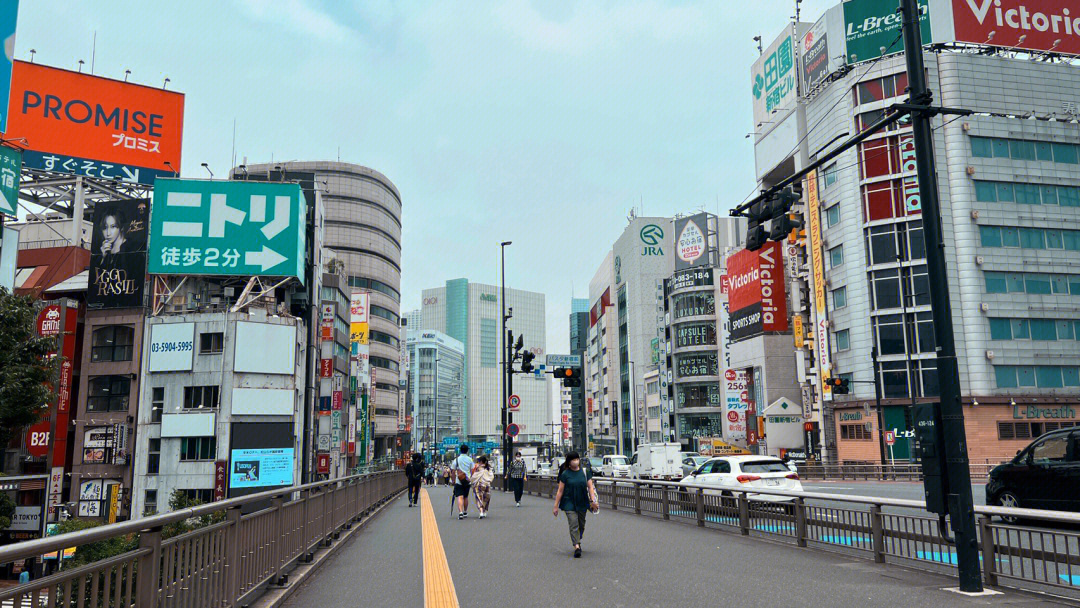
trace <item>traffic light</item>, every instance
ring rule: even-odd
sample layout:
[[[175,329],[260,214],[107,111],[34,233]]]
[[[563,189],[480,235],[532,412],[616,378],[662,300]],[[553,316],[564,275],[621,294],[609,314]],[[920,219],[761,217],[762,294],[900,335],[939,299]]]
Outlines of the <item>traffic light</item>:
[[[848,378],[836,377],[826,379],[825,384],[832,387],[832,393],[835,395],[844,395],[849,394],[850,390]]]
[[[531,373],[534,368],[531,361],[535,358],[535,354],[530,351],[526,351],[522,353],[521,368],[521,372],[526,373]]]
[[[748,223],[746,249],[751,251],[755,251],[761,249],[765,243],[767,235],[764,227],[761,223],[755,222]]]
[[[772,218],[772,222],[770,226],[769,237],[771,241],[782,241],[794,230],[802,227],[803,221],[792,216],[791,211],[792,207],[801,200],[801,187],[788,186],[778,194],[770,203],[770,214]]]
[[[571,368],[556,368],[554,371],[554,375],[556,379],[561,380],[564,387],[577,387],[581,386],[581,372],[579,368]]]

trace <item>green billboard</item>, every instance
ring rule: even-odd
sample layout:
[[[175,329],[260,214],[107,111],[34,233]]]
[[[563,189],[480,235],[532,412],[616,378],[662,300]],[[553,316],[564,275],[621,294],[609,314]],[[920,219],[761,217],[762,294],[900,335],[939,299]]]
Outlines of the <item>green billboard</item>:
[[[149,243],[147,247],[148,272],[152,274],[185,275],[259,276],[295,277],[304,283],[307,205],[299,184],[238,181],[159,179],[155,181],[150,220]]]
[[[902,52],[905,44],[901,38],[902,18],[898,11],[899,3],[879,0],[849,0],[843,4],[845,28],[847,62],[849,65],[875,59],[881,56]],[[929,44],[932,40],[929,13],[928,0],[919,0],[921,38],[924,44]]]
[[[16,216],[18,204],[19,185],[22,163],[21,152],[17,149],[4,146],[0,146],[0,212],[12,216]]]

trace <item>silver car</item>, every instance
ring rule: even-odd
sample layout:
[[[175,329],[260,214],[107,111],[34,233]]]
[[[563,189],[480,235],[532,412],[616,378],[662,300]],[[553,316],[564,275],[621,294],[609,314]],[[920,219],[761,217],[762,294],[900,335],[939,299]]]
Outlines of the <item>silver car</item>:
[[[709,457],[703,456],[687,456],[682,461],[682,473],[684,478],[690,475],[702,465],[709,460]]]

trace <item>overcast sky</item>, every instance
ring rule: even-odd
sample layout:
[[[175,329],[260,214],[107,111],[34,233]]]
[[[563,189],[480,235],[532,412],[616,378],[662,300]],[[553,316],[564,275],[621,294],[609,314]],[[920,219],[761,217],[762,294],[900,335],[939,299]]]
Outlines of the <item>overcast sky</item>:
[[[159,87],[167,76],[170,88],[186,94],[182,175],[205,176],[203,161],[220,177],[231,167],[234,118],[237,162],[336,159],[363,164],[385,173],[397,186],[403,199],[402,312],[419,306],[421,290],[461,276],[476,282],[498,283],[498,242],[512,239],[506,260],[509,285],[547,294],[548,352],[567,352],[570,296],[586,297],[589,280],[624,227],[631,206],[641,214],[664,216],[701,209],[724,213],[754,189],[753,168],[750,68],[758,53],[752,36],[760,34],[768,45],[794,13],[794,0],[679,2],[462,1],[418,2],[319,0],[216,0],[212,1],[22,0],[15,56],[38,62],[74,70],[80,58],[99,75],[120,78],[130,68],[132,81]],[[803,1],[803,21],[815,21],[835,0]]]

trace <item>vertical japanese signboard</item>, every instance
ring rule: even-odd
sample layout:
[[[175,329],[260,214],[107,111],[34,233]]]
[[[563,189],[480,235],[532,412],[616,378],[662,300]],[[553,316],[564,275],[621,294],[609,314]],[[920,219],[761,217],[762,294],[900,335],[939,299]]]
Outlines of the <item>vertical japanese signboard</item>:
[[[304,284],[307,203],[299,184],[232,181],[158,179],[155,186],[151,216],[148,252],[148,269],[151,274],[294,277]]]
[[[16,217],[18,202],[19,182],[22,163],[22,153],[17,149],[0,146],[0,213]]]
[[[352,392],[357,409],[355,414],[356,420],[349,441],[359,441],[358,461],[362,464],[367,462],[369,454],[370,434],[372,381],[370,367],[368,325],[370,298],[370,293],[357,291],[352,293],[350,300],[350,335],[352,358],[351,372],[355,379]]]
[[[825,287],[825,279],[820,212],[820,202],[818,188],[818,179],[816,170],[807,175],[804,187],[806,194],[809,228],[811,273],[814,292],[814,336],[816,356],[819,373],[819,387],[823,400],[832,401],[831,387],[823,382],[829,377],[831,366],[828,331],[828,318]]]
[[[146,272],[146,243],[149,214],[149,204],[146,200],[100,201],[95,206],[87,296],[87,303],[89,308],[122,308],[142,306]]]
[[[752,68],[753,117],[755,125],[771,122],[779,122],[786,112],[795,107],[798,78],[795,68],[795,47],[794,24],[788,24],[778,38],[765,49]]]
[[[15,60],[11,72],[11,85],[5,139],[25,138],[30,147],[24,154],[24,163],[30,168],[122,181],[153,185],[155,178],[177,174],[181,165],[181,156],[184,98],[181,93]]]

